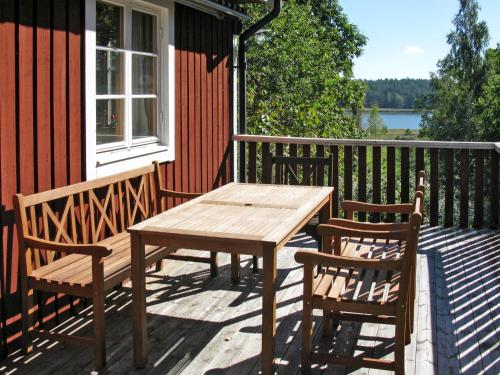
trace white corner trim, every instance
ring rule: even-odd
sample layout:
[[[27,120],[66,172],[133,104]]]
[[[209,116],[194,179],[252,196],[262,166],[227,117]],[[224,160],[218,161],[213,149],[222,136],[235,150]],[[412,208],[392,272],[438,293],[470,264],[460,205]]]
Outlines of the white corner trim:
[[[95,49],[96,39],[96,0],[86,0],[85,3],[85,120],[85,139],[86,149],[85,153],[86,175],[87,180],[95,179],[97,177],[96,164],[96,110],[95,105],[96,83],[96,73],[95,69],[96,63],[96,53]]]

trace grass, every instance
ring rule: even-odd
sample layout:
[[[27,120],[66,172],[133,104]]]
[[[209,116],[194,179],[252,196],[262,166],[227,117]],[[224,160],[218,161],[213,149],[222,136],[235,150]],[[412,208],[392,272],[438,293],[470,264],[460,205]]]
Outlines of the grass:
[[[388,129],[388,132],[385,134],[378,135],[374,137],[366,137],[369,139],[375,139],[396,140],[416,140],[420,139],[421,140],[423,138],[419,138],[419,130],[399,129]]]

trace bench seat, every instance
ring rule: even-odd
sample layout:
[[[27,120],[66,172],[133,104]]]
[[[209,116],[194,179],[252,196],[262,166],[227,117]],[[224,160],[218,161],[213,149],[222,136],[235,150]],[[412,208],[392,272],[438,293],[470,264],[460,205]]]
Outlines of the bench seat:
[[[90,256],[77,254],[70,254],[34,270],[29,277],[30,284],[35,280],[38,288],[44,284],[64,284],[70,286],[76,286],[84,288],[91,288],[92,284],[92,259]],[[98,242],[98,244],[111,246],[112,252],[110,255],[104,258],[104,290],[106,291],[111,289],[122,281],[130,277],[131,267],[130,234],[127,231]],[[146,264],[152,264],[166,256],[177,249],[154,246],[146,246]],[[48,285],[47,289],[51,289]]]

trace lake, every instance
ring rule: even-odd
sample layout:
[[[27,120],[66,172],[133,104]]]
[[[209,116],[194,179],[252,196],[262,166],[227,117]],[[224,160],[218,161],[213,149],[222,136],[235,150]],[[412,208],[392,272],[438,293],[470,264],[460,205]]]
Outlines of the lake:
[[[406,129],[415,130],[419,129],[419,126],[421,118],[421,114],[419,112],[407,111],[396,112],[382,111],[382,109],[379,113],[383,119],[388,129]],[[369,112],[363,112],[362,117],[362,125],[364,129],[368,126]]]

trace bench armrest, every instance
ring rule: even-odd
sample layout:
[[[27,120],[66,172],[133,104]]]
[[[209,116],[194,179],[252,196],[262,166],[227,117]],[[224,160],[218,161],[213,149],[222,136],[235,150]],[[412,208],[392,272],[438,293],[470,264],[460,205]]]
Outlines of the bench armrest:
[[[328,267],[344,267],[363,268],[383,270],[401,270],[402,264],[400,260],[367,259],[333,255],[307,250],[300,250],[295,253],[295,260],[299,263],[306,265],[313,266],[320,265]]]
[[[108,245],[86,244],[74,244],[58,243],[58,242],[41,239],[31,236],[25,236],[24,241],[27,247],[33,248],[53,251],[60,252],[64,252],[70,254],[74,253],[83,255],[96,256],[100,258],[110,255],[112,252],[112,248]]]
[[[397,204],[375,204],[357,201],[346,200],[341,203],[342,209],[349,213],[355,212],[376,213],[392,213],[396,214],[398,213],[411,214],[413,211],[413,204],[409,203]]]
[[[334,225],[330,224],[320,224],[317,228],[318,235],[329,237],[339,236],[344,237],[367,238],[393,240],[405,240],[408,232],[408,228],[402,227],[398,224],[392,224],[395,226],[391,227],[389,223],[383,227],[377,227],[377,224],[365,223],[361,226],[347,220],[345,221],[350,225],[339,225],[338,223]]]
[[[202,193],[193,193],[174,191],[170,190],[161,188],[159,192],[162,197],[183,198],[191,199],[196,198],[202,195]]]

